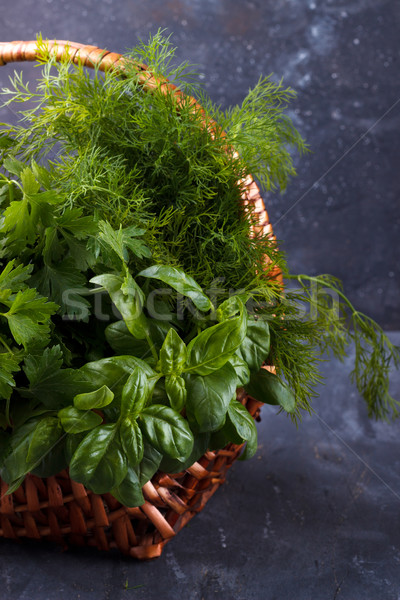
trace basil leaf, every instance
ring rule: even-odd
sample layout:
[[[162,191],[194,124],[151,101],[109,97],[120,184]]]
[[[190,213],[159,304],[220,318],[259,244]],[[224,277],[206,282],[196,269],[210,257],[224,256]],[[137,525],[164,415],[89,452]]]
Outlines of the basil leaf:
[[[158,265],[154,265],[140,272],[138,275],[149,278],[160,280],[167,284],[181,294],[190,298],[195,306],[201,311],[206,312],[213,309],[213,306],[210,299],[205,295],[201,287],[195,281],[195,280],[180,269],[170,266]]]
[[[241,456],[241,461],[250,458],[255,454],[257,447],[257,430],[254,420],[243,405],[237,399],[233,399],[229,406],[226,421],[222,428],[216,432],[212,434],[210,442],[210,448],[215,449],[223,448],[229,443],[240,445],[247,441],[246,446]]]
[[[257,436],[256,426],[254,420],[247,410],[238,400],[235,399],[229,404],[227,416],[229,421],[232,425],[240,439],[243,441],[252,440],[255,431]]]
[[[234,368],[237,378],[238,386],[245,386],[249,382],[250,378],[250,372],[247,363],[237,355],[233,355],[233,357],[229,359],[228,363]]]
[[[211,450],[217,450],[225,448],[228,444],[233,443],[239,445],[243,444],[243,439],[240,438],[227,417],[225,422],[221,428],[211,434],[210,439],[210,446],[209,446]]]
[[[168,375],[165,380],[165,390],[169,400],[171,406],[175,411],[180,412],[183,408],[186,402],[187,392],[184,379],[182,377],[175,375]]]
[[[79,410],[75,407],[71,406],[60,410],[58,416],[65,432],[73,434],[84,432],[94,428],[101,424],[103,419],[100,415],[91,411]]]
[[[165,389],[166,379],[163,377],[157,380],[157,382],[154,388],[150,404],[160,404],[168,406],[171,405]]]
[[[248,319],[246,336],[237,351],[238,356],[246,363],[252,372],[257,372],[261,367],[263,363],[267,358],[270,350],[270,334],[268,322],[264,320],[254,320]]]
[[[41,419],[35,428],[28,448],[26,459],[27,464],[34,465],[42,460],[47,453],[58,441],[62,434],[62,429],[59,422],[59,419],[55,417],[47,417],[42,419]]]
[[[173,458],[184,459],[189,455],[192,450],[194,441],[193,436],[186,420],[178,413],[171,408],[161,405],[153,405],[148,407],[140,414],[139,425],[143,433],[154,448],[160,452]]]
[[[188,346],[188,357],[185,372],[191,372],[205,376],[221,368],[233,355],[242,342],[246,333],[244,312],[240,317],[236,317],[232,319],[224,321],[206,329],[190,342]]]
[[[78,434],[70,434],[66,435],[65,443],[64,448],[64,453],[68,464],[70,463],[73,455],[77,449],[80,444],[87,434],[86,432],[82,432]]]
[[[251,375],[250,381],[245,387],[248,394],[258,401],[274,405],[280,405],[287,413],[293,413],[296,408],[296,400],[294,394],[287,385],[280,381],[278,377],[265,369],[261,369],[258,373]]]
[[[57,474],[68,466],[65,454],[65,439],[63,435],[57,442],[45,455],[38,465],[30,469],[30,473],[31,473],[41,478],[49,477]]]
[[[135,367],[128,379],[122,391],[121,410],[121,415],[127,415],[129,412],[133,418],[141,412],[147,401],[150,395],[150,392],[147,375],[139,367]]]
[[[107,326],[105,330],[105,336],[107,341],[113,350],[118,354],[131,354],[140,358],[147,357],[150,353],[150,349],[146,339],[137,339],[130,333],[124,321],[120,320]]]
[[[166,375],[172,374],[179,375],[183,369],[186,361],[187,349],[185,344],[176,331],[172,328],[170,328],[162,346],[160,352],[160,357],[159,366],[162,373]]]
[[[179,473],[191,466],[202,457],[209,447],[210,433],[200,433],[194,437],[194,443],[192,451],[186,460],[182,461],[177,459],[173,459],[167,456],[163,456],[160,466],[160,470],[166,473]]]
[[[143,313],[143,308],[144,296],[142,291],[133,279],[128,273],[125,278],[112,274],[102,274],[91,279],[90,282],[101,286],[106,289],[109,294],[112,301],[120,313],[127,326],[128,329],[133,336],[139,339],[145,339],[148,328],[146,317]]]
[[[85,485],[95,493],[100,494],[109,492],[120,484],[126,475],[128,466],[120,441],[116,424],[109,424],[99,426],[87,434],[76,450],[71,460],[69,473],[71,478],[76,481]]]
[[[73,401],[75,408],[82,410],[98,409],[103,408],[108,405],[113,401],[114,397],[114,393],[105,385],[104,385],[98,389],[91,392],[79,394],[75,396]]]
[[[136,422],[127,417],[121,422],[120,429],[120,439],[129,464],[132,467],[138,464],[142,460],[144,452],[143,440],[141,430]]]
[[[213,372],[206,376],[194,375],[185,375],[187,393],[186,412],[190,424],[192,428],[200,432],[215,431],[223,425],[228,407],[236,389],[236,375],[232,366],[227,362],[221,369]]]
[[[1,477],[6,483],[11,484],[16,480],[23,479],[33,465],[27,463],[26,459],[34,431],[38,424],[38,419],[29,421],[13,432],[9,441],[8,448],[8,454],[3,463],[1,470]]]
[[[217,319],[221,322],[230,318],[243,311],[244,307],[243,303],[238,296],[232,296],[220,304],[216,312]]]
[[[144,452],[142,461],[134,468],[138,476],[140,486],[142,487],[151,479],[158,469],[163,455],[144,439],[143,438],[144,446]]]
[[[135,470],[131,467],[129,467],[126,475],[122,482],[118,486],[111,490],[111,494],[124,506],[129,507],[137,507],[143,505],[145,501],[142,492],[142,487],[140,484],[138,476]]]
[[[257,450],[258,446],[258,441],[257,430],[254,422],[254,425],[253,434],[251,438],[247,440],[246,445],[243,452],[242,453],[239,458],[239,460],[246,460],[252,458],[255,454]]]
[[[131,356],[117,356],[115,357],[110,357],[87,363],[79,369],[81,374],[94,390],[98,389],[99,385],[106,385],[117,395],[121,393],[123,387],[132,371],[138,366],[149,378],[157,375],[148,364],[138,358]]]

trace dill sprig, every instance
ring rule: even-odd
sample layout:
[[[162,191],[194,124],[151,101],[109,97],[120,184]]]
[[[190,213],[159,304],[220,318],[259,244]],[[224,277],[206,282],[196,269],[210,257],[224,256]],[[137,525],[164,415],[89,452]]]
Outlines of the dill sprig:
[[[355,349],[354,367],[350,376],[366,403],[369,417],[386,419],[399,417],[400,401],[392,397],[389,390],[389,376],[392,367],[400,368],[400,347],[393,344],[383,330],[373,319],[357,310],[343,292],[340,281],[330,275],[309,276],[305,275],[292,275],[290,279],[295,279],[301,286],[304,301],[310,305],[309,319],[313,322],[320,333],[315,339],[321,351],[330,351],[337,358],[343,361],[347,354],[346,347],[353,342]]]
[[[286,105],[294,96],[294,91],[266,78],[261,78],[240,105],[224,112],[207,99],[199,86],[192,82],[193,74],[188,63],[176,65],[174,47],[159,31],[147,44],[142,43],[126,57],[137,63],[147,63],[150,71],[162,78],[166,77],[186,92],[197,97],[204,108],[204,113],[194,111],[189,95],[178,102],[173,91],[155,90],[150,94],[142,90],[135,67],[124,70],[124,77],[112,72],[88,71],[67,61],[58,63],[43,50],[43,71],[33,92],[16,73],[10,89],[4,90],[9,96],[8,102],[30,103],[29,109],[22,111],[22,124],[10,131],[16,141],[14,152],[23,159],[41,160],[50,155],[54,180],[66,199],[66,205],[83,208],[86,214],[92,214],[94,205],[101,218],[106,218],[116,229],[120,225],[146,225],[148,242],[154,247],[154,258],[164,261],[166,255],[207,288],[215,278],[224,278],[226,288],[256,287],[262,275],[265,254],[272,254],[269,239],[249,240],[253,216],[251,207],[245,215],[240,200],[242,191],[240,182],[250,171],[266,190],[277,187],[284,189],[290,176],[295,173],[289,147],[304,151],[305,144],[284,113]],[[217,122],[226,135],[216,135],[204,125],[204,120]],[[234,147],[239,153],[226,153],[226,147]]]

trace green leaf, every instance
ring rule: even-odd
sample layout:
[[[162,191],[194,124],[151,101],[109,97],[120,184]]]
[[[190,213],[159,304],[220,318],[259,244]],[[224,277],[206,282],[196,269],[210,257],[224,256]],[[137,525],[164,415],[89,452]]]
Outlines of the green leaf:
[[[11,202],[4,212],[1,225],[0,230],[7,234],[7,245],[13,244],[13,251],[14,255],[25,250],[27,245],[34,244],[39,233],[38,227],[42,211],[46,212],[46,208],[40,205],[43,196],[49,193],[39,194],[40,184],[37,182],[32,170],[27,167],[20,169],[20,165],[16,160],[16,168],[19,172],[23,188],[23,194],[22,198]]]
[[[137,507],[143,505],[145,501],[142,492],[142,486],[140,485],[138,476],[134,468],[128,466],[128,470],[126,476],[119,486],[111,490],[111,494],[124,506],[129,507]]]
[[[75,408],[82,410],[98,409],[103,408],[108,405],[112,402],[114,398],[114,393],[106,386],[108,385],[104,385],[98,389],[91,392],[83,393],[76,395],[73,400]]]
[[[239,296],[235,295],[230,297],[222,303],[218,308],[216,312],[217,319],[221,322],[230,318],[242,312],[244,308],[243,302],[241,300]]]
[[[253,457],[257,451],[258,445],[258,440],[257,431],[255,427],[255,432],[252,438],[249,439],[246,443],[246,445],[242,453],[239,458],[239,460],[247,460]]]
[[[11,434],[8,432],[4,431],[0,431],[0,465],[2,464],[5,458],[8,454],[10,450]]]
[[[227,413],[226,420],[222,427],[218,430],[211,434],[210,443],[210,449],[214,450],[218,450],[226,447],[227,445],[232,443],[238,445],[242,445],[244,442],[243,438],[239,435],[232,423]]]
[[[138,358],[128,355],[122,356],[110,357],[87,363],[79,369],[80,374],[87,383],[91,389],[98,389],[99,385],[107,385],[113,391],[115,395],[122,393],[122,389],[133,370],[138,367],[141,370],[150,378],[158,376],[147,363]]]
[[[117,255],[123,262],[129,257],[125,258],[124,249],[122,227],[118,230],[114,231],[110,224],[106,221],[99,221],[99,231],[100,229],[99,237],[103,243],[107,244]]]
[[[187,353],[186,345],[174,329],[170,328],[162,346],[160,352],[160,359],[159,364],[161,372],[166,375],[174,374],[179,376],[183,369],[186,361]]]
[[[41,186],[47,190],[50,190],[52,186],[52,183],[49,170],[42,166],[38,165],[36,161],[32,160],[31,168],[36,180],[38,181]]]
[[[261,369],[258,373],[251,375],[250,381],[245,387],[248,394],[256,400],[269,404],[281,406],[286,412],[293,413],[296,408],[296,401],[295,397],[290,389],[287,385],[280,381],[278,377],[265,369]]]
[[[25,164],[21,161],[17,159],[13,156],[7,156],[3,163],[4,168],[10,173],[19,177],[25,167]]]
[[[136,339],[129,331],[125,323],[122,319],[106,327],[105,332],[106,339],[116,354],[131,354],[139,358],[145,359],[151,355],[150,347],[147,339]],[[160,348],[162,345],[168,332],[171,327],[170,323],[153,319],[149,319],[148,324],[150,336],[156,348]]]
[[[10,493],[19,487],[28,472],[40,467],[48,469],[55,468],[60,464],[58,452],[62,434],[58,419],[54,417],[44,417],[30,420],[13,432],[9,444],[9,453],[4,460],[1,469],[1,476],[10,486],[8,492]]]
[[[41,419],[35,428],[30,442],[26,458],[27,464],[34,465],[40,462],[49,451],[56,445],[62,434],[62,429],[58,418],[54,417],[46,417]]]
[[[24,193],[28,195],[33,195],[38,193],[40,189],[40,184],[36,180],[34,174],[30,168],[24,166],[24,168],[19,175],[24,189]]]
[[[165,381],[165,390],[169,400],[171,406],[175,411],[180,412],[185,405],[187,396],[187,392],[186,388],[185,381],[182,377],[173,374],[171,375],[167,375]]]
[[[128,463],[132,467],[137,465],[143,459],[144,449],[143,440],[141,431],[137,423],[129,417],[127,417],[120,423],[120,435],[122,446],[126,455]]]
[[[80,444],[87,434],[87,432],[82,432],[78,434],[69,434],[65,436],[64,452],[68,465],[70,464],[72,457]]]
[[[184,459],[191,453],[194,441],[193,436],[186,420],[178,413],[171,408],[160,405],[152,405],[143,410],[139,419],[139,425],[143,433],[154,448],[160,452],[173,458]]]
[[[160,265],[154,265],[140,272],[139,276],[160,280],[167,284],[181,294],[190,298],[195,306],[201,311],[206,312],[213,309],[213,306],[210,299],[205,295],[201,287],[196,283],[194,279],[176,267]]]
[[[99,275],[91,279],[90,282],[101,286],[106,289],[125,322],[130,333],[139,339],[144,339],[148,330],[148,326],[146,318],[143,312],[143,302],[144,296],[142,291],[133,279],[128,273],[125,278],[116,275],[110,274]]]
[[[3,215],[3,220],[0,229],[3,233],[7,234],[7,245],[11,242],[17,242],[17,250],[23,250],[27,244],[33,244],[36,237],[36,223],[31,220],[29,210],[29,202],[25,196],[23,199],[11,202],[4,212]]]
[[[46,478],[55,475],[59,473],[68,466],[65,454],[65,438],[61,437],[57,443],[48,451],[39,464],[31,469],[29,472],[41,478]]]
[[[249,382],[250,378],[250,372],[247,363],[241,358],[237,355],[233,355],[228,362],[235,370],[238,382],[238,386],[245,386]]]
[[[246,363],[252,372],[258,372],[262,365],[269,355],[270,347],[270,334],[268,322],[262,319],[256,320],[249,319],[248,322],[246,336],[237,352],[238,356]]]
[[[123,262],[129,262],[129,257],[128,248],[132,251],[134,255],[140,258],[150,258],[151,254],[149,249],[143,241],[135,239],[136,237],[144,234],[145,230],[137,228],[133,226],[123,229],[121,224],[119,230],[114,230],[108,222],[100,220],[99,225],[100,232],[99,237],[103,243],[107,244],[117,255]]]
[[[76,450],[71,460],[69,473],[71,478],[76,481],[85,485],[95,493],[100,494],[109,492],[120,484],[126,476],[128,466],[126,460],[118,435],[118,429],[116,424],[102,425],[94,429],[87,434]]]
[[[185,375],[187,393],[186,410],[189,422],[192,428],[202,432],[210,432],[215,431],[223,425],[228,407],[236,389],[236,375],[232,366],[227,362],[221,369],[213,372],[206,376],[194,375]]]
[[[228,414],[227,412],[228,419],[242,442],[250,440],[255,436],[257,437],[257,432],[254,420],[244,406],[236,399],[233,399],[228,408]]]
[[[24,478],[31,466],[27,464],[26,458],[34,430],[38,423],[38,419],[34,419],[24,424],[24,425],[13,431],[8,446],[8,454],[2,462],[1,471],[1,477],[6,483],[10,484]]]
[[[149,443],[144,438],[144,452],[142,461],[134,468],[138,476],[140,486],[142,487],[151,479],[158,469],[162,458],[162,454],[157,450]]]
[[[126,415],[129,413],[133,418],[140,414],[150,395],[151,391],[149,388],[148,378],[145,372],[139,367],[135,367],[131,373],[122,391],[121,410],[121,415]]]
[[[50,316],[56,312],[58,306],[52,302],[48,302],[46,298],[40,297],[34,288],[17,292],[15,297],[3,302],[9,307],[9,310],[0,314],[7,319],[11,332],[15,340],[19,344],[23,344],[25,348],[34,343],[38,345],[46,344],[48,340],[49,326]]]
[[[9,290],[14,293],[23,289],[26,288],[26,282],[29,278],[31,274],[33,267],[32,265],[26,265],[28,266],[19,265],[14,268],[15,260],[10,260],[0,274],[0,290]]]
[[[35,286],[43,295],[49,298],[60,306],[60,314],[73,318],[84,320],[88,318],[90,305],[87,299],[82,296],[88,292],[86,285],[86,277],[75,267],[75,261],[71,258],[67,258],[55,265],[51,265],[47,264],[34,275],[31,279],[31,284]]]
[[[12,137],[5,134],[0,134],[0,149],[2,150],[6,150],[13,146],[15,142],[13,138]]]
[[[83,216],[83,208],[74,207],[65,209],[62,215],[57,218],[57,227],[65,238],[65,230],[73,235],[74,239],[79,240],[86,240],[91,235],[95,234],[98,230],[98,226],[92,215],[88,216]]]
[[[16,357],[14,354],[7,352],[0,352],[0,398],[8,400],[10,397],[14,387],[15,387],[15,381],[12,373],[20,370],[19,362],[21,359]]]
[[[62,370],[63,357],[61,349],[59,345],[50,348],[46,348],[41,355],[29,355],[25,357],[23,368],[29,380],[29,391],[32,395],[43,403],[47,408],[56,410],[63,406],[71,404],[74,397],[77,393],[88,387],[87,381],[82,375],[80,371],[68,368]]]
[[[243,341],[246,331],[244,315],[219,323],[203,331],[189,343],[187,351],[188,355],[185,371],[194,373],[205,376],[220,369],[233,355],[235,351]]]
[[[101,424],[103,420],[101,416],[89,410],[79,410],[72,406],[61,409],[58,413],[58,416],[61,422],[62,426],[66,433],[75,434],[90,430]]]
[[[163,456],[160,466],[160,470],[166,473],[179,473],[190,467],[202,457],[209,447],[210,433],[200,433],[195,436],[193,448],[191,454],[183,461],[177,459],[173,459],[167,456]]]
[[[105,330],[105,336],[107,341],[116,354],[131,354],[139,358],[150,356],[150,351],[148,343],[146,339],[137,339],[130,333],[124,321],[120,320],[107,326]]]

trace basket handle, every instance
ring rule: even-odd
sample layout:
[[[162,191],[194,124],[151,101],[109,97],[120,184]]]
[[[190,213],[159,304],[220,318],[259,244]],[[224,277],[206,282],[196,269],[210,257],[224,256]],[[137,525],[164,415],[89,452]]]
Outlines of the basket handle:
[[[103,50],[97,47],[63,40],[45,41],[49,53],[55,57],[57,61],[68,58],[75,64],[80,64],[90,68],[97,68],[102,71],[115,70],[123,72],[127,59],[121,54]],[[257,223],[252,226],[252,236],[257,237],[261,234],[267,236],[274,242],[276,241],[260,191],[250,174],[244,181],[244,190],[242,198],[244,208],[250,205],[254,205],[254,213]],[[12,62],[31,61],[36,61],[40,54],[37,41],[14,41],[10,42],[0,42],[0,67]],[[176,95],[183,98],[184,93],[166,79],[162,81],[156,79],[147,69],[146,65],[136,63],[139,80],[145,89],[150,91],[157,88],[163,90],[173,90]],[[268,277],[275,280],[283,285],[281,270],[275,265],[271,267],[270,261],[266,257],[266,264],[268,271]],[[204,113],[203,108],[195,99],[191,98],[193,109]],[[219,127],[213,121],[211,127]]]

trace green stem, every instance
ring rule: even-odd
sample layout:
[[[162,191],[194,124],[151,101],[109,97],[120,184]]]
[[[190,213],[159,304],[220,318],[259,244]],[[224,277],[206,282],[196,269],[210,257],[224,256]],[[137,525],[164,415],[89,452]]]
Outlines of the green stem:
[[[146,332],[145,335],[151,351],[154,358],[155,358],[156,362],[158,361],[158,355],[152,340],[148,332]]]
[[[6,421],[8,426],[12,428],[12,424],[10,420],[10,399],[9,397],[6,401],[5,416]]]
[[[343,292],[336,287],[333,286],[326,281],[320,278],[306,275],[288,275],[287,278],[292,279],[297,279],[300,283],[305,280],[319,284],[334,290],[350,309],[353,315],[358,314],[358,312]]]
[[[5,341],[1,335],[0,337],[0,341],[6,349],[10,354],[14,354],[12,350]]]

